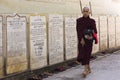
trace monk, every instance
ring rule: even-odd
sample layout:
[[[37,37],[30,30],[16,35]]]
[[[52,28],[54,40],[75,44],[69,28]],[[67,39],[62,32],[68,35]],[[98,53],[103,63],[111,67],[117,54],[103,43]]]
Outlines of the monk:
[[[97,33],[96,24],[94,19],[91,19],[89,15],[90,15],[90,9],[88,7],[84,7],[82,11],[83,17],[81,17],[77,19],[77,23],[76,27],[78,40],[78,53],[77,62],[79,62],[83,65],[85,66],[84,70],[82,74],[85,76],[90,73],[91,73],[90,64],[90,58],[92,50],[93,43],[94,37],[93,35],[95,34],[96,36]],[[91,36],[86,36],[84,35],[85,29],[87,31],[88,30],[88,31],[92,30],[93,34],[91,32]],[[87,29],[91,29],[89,30]],[[96,41],[95,43],[97,43]]]

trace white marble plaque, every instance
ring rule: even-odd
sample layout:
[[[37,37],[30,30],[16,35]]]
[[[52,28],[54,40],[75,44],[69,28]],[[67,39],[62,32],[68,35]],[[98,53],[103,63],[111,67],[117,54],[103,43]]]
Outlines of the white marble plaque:
[[[16,72],[23,71],[27,69],[27,55],[26,40],[26,26],[27,28],[26,23],[26,17],[22,17],[18,15],[14,15],[16,16],[7,16],[7,74]]]
[[[100,16],[100,50],[102,51],[107,49],[108,47],[108,43],[107,40],[108,42],[107,31],[107,17],[105,16]]]
[[[116,46],[119,47],[120,47],[120,17],[116,17]]]
[[[65,49],[66,53],[65,51],[66,55],[66,59],[68,60],[69,59],[76,58],[77,56],[77,38],[76,25],[76,17],[65,17]]]
[[[0,15],[0,78],[3,74],[3,57],[2,56],[3,54],[2,51],[3,53],[2,48],[2,32],[3,24],[2,26],[3,22],[3,19]]]
[[[115,17],[108,17],[108,28],[109,40],[109,48],[114,48],[115,46]]]
[[[49,17],[49,26],[48,24],[49,28],[48,27],[49,31],[49,61],[50,65],[53,64],[54,64],[64,61],[63,53],[64,55],[63,48],[63,15],[55,14],[50,14]]]
[[[95,40],[93,43],[93,49],[92,53],[95,53],[99,51],[99,21],[98,16],[93,16],[90,18],[93,18],[96,22],[97,34],[98,40],[98,44],[95,44]]]
[[[30,59],[31,69],[37,69],[43,67],[47,65],[47,44],[46,40],[47,42],[46,27],[46,17],[44,16],[37,15],[35,16],[30,16],[30,56],[31,54]]]

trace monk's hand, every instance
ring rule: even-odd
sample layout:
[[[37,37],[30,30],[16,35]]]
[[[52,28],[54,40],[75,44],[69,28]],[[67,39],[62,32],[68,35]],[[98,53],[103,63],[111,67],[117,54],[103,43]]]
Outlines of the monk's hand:
[[[93,36],[89,36],[88,39],[88,40],[92,40],[93,38]]]
[[[83,38],[82,38],[80,42],[82,45],[83,47],[85,44],[85,42]]]

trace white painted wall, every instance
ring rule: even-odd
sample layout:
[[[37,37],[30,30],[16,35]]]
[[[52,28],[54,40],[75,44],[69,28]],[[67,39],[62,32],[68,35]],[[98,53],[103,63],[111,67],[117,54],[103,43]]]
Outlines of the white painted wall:
[[[34,1],[28,0],[29,1],[25,0],[0,0],[0,13],[57,13],[68,14],[72,14],[81,13],[80,10],[80,8],[79,1],[77,0],[77,2],[63,1],[50,1],[46,0],[48,1],[44,0],[32,0]]]
[[[79,14],[81,13],[80,4],[79,0],[0,0],[0,13],[43,13],[41,14],[48,13],[46,14],[50,13],[54,13],[69,14]],[[119,14],[120,12],[120,0],[81,0],[82,4],[82,8],[84,6],[89,6],[89,1],[91,2],[92,12],[94,15],[103,14]]]

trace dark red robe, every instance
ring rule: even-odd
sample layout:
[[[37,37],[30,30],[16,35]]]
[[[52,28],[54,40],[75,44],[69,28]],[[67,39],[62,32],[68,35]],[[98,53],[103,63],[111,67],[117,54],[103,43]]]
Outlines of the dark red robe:
[[[89,64],[90,60],[91,52],[92,52],[93,40],[89,40],[85,39],[83,34],[84,30],[88,28],[88,27],[94,30],[95,33],[97,34],[96,24],[94,19],[89,18],[91,17],[84,18],[86,17],[82,17],[77,19],[77,23],[76,27],[78,40],[78,54],[77,61],[81,62],[83,66],[84,65]],[[85,40],[85,44],[83,47],[80,42],[82,38]]]

